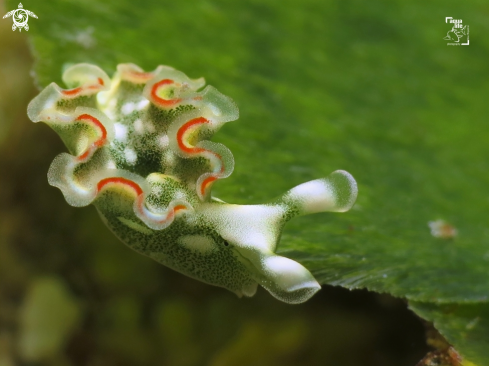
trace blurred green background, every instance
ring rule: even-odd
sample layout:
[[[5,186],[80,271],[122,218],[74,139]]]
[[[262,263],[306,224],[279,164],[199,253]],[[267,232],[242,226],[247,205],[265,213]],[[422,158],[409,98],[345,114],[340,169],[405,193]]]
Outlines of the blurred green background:
[[[294,2],[286,2],[286,10],[274,1],[229,3],[214,1],[169,3],[157,14],[155,2],[147,1],[148,9],[124,1],[86,5],[60,0],[55,3],[23,3],[41,18],[28,22],[38,58],[36,82],[59,81],[63,62],[94,61],[111,71],[118,62],[136,62],[149,69],[166,62],[195,77],[204,76],[221,91],[238,101],[242,119],[217,137],[234,151],[237,163],[235,175],[215,188],[227,202],[255,203],[299,183],[338,168],[350,170],[360,183],[359,205],[347,215],[310,218],[291,223],[284,236],[283,251],[305,262],[323,282],[354,288],[365,287],[413,300],[449,302],[442,314],[452,314],[452,301],[488,301],[487,277],[487,194],[482,193],[487,173],[484,117],[487,113],[487,41],[472,31],[476,44],[464,49],[446,47],[444,15],[458,15],[482,29],[488,8],[482,1],[465,13],[458,2],[377,3],[305,1],[294,13]],[[59,191],[47,184],[46,173],[53,158],[66,149],[53,131],[27,121],[26,105],[37,92],[30,74],[33,64],[26,33],[12,32],[10,19],[0,21],[0,366],[25,365],[171,365],[266,365],[413,366],[427,353],[423,322],[407,308],[407,302],[384,294],[326,286],[308,303],[296,306],[282,304],[261,290],[253,299],[239,299],[229,292],[191,280],[127,249],[104,227],[93,207],[75,209],[67,205]],[[455,241],[440,241],[431,237],[426,223],[438,215],[457,221],[463,235]],[[467,332],[487,324],[486,302],[460,326]],[[167,29],[179,29],[181,39],[164,39]],[[2,15],[15,5],[0,3]],[[140,34],[152,35],[150,48]],[[300,47],[304,39],[317,47]],[[99,27],[108,31],[94,33]]]

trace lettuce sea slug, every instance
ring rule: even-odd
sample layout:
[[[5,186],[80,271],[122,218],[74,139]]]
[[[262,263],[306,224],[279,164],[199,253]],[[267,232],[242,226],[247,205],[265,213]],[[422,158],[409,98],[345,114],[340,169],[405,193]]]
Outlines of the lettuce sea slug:
[[[204,79],[191,80],[181,72],[167,66],[160,66],[150,73],[132,64],[119,64],[112,81],[100,67],[88,64],[76,64],[63,73],[63,80],[69,89],[63,89],[54,83],[47,86],[28,106],[28,116],[34,122],[45,122],[58,133],[69,151],[56,156],[48,172],[49,183],[60,189],[69,204],[77,207],[94,204],[106,225],[129,247],[177,271],[204,282],[229,289],[240,296],[253,296],[259,284],[278,299],[288,303],[302,303],[321,288],[310,272],[301,264],[275,253],[284,223],[296,216],[326,211],[343,212],[351,208],[357,197],[357,184],[349,173],[339,170],[326,177],[296,186],[277,199],[261,205],[238,205],[226,203],[210,195],[215,180],[227,178],[234,169],[233,155],[223,144],[208,141],[224,124],[238,119],[238,108],[234,102],[211,86],[204,87]]]

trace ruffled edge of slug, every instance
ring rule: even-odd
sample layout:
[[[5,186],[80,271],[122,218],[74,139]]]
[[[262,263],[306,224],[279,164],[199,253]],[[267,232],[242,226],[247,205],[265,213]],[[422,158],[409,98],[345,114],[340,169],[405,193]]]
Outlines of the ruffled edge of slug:
[[[116,169],[108,154],[97,153],[113,141],[115,133],[114,122],[99,109],[83,106],[77,106],[77,101],[84,97],[92,98],[103,109],[104,105],[117,88],[122,80],[144,85],[143,96],[157,108],[169,110],[179,105],[192,105],[194,109],[181,115],[171,124],[169,132],[170,147],[181,157],[188,158],[201,156],[209,160],[212,170],[201,175],[196,182],[196,194],[202,202],[210,199],[210,189],[214,181],[229,176],[234,168],[234,160],[231,153],[224,145],[206,141],[193,141],[189,132],[204,128],[215,134],[224,123],[237,119],[239,115],[237,107],[233,101],[210,86],[200,91],[196,91],[206,83],[203,78],[195,80],[190,79],[183,73],[167,66],[158,66],[154,71],[146,72],[134,64],[120,64],[112,81],[100,67],[88,64],[78,64],[70,67],[63,73],[63,81],[72,89],[63,89],[53,82],[29,103],[28,116],[34,122],[44,122],[56,130],[74,155],[63,153],[55,158],[49,170],[48,179],[50,184],[60,189],[70,205],[79,207],[91,204],[101,192],[115,186],[130,191],[134,196],[134,214],[150,228],[156,230],[163,230],[172,223],[175,216],[183,212],[194,211],[192,205],[184,199],[174,199],[165,207],[154,207],[148,208],[145,202],[152,189],[147,178],[121,169]],[[77,179],[75,172],[81,164],[92,164],[95,154],[97,161],[83,180]],[[175,98],[165,98],[165,92],[169,87],[178,89]],[[89,131],[73,132],[73,125],[87,125]],[[77,142],[73,143],[73,133]],[[159,173],[153,175],[165,176]]]

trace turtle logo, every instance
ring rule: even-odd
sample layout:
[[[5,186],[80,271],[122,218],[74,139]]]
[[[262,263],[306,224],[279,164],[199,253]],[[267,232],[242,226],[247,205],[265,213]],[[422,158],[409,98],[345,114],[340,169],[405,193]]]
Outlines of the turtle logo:
[[[29,16],[31,16],[38,19],[37,15],[30,11],[25,9],[23,9],[23,5],[19,2],[18,8],[9,12],[5,15],[3,17],[4,19],[8,17],[12,16],[13,20],[12,30],[14,31],[18,28],[20,32],[21,31],[23,27],[27,32],[29,30],[28,21]]]

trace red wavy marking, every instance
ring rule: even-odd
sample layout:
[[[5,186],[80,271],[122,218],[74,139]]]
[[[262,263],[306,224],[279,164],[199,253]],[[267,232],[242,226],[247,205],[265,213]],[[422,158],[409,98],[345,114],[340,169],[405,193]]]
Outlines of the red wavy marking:
[[[82,114],[76,118],[76,121],[84,121],[88,120],[94,124],[100,129],[101,133],[102,136],[94,143],[97,147],[99,147],[103,145],[107,137],[107,132],[105,128],[101,122],[96,118],[88,114]]]
[[[131,70],[126,72],[132,76],[130,77],[138,78],[136,79],[141,79],[142,81],[146,81],[151,79],[154,75],[154,73],[152,72],[145,72],[133,71]]]
[[[169,220],[173,220],[174,217],[176,212],[174,208],[174,210],[167,213],[166,217],[165,217],[160,220],[154,220],[158,223],[163,223],[169,221]]]
[[[99,181],[97,185],[97,193],[101,191],[106,185],[111,184],[121,184],[127,186],[131,188],[135,191],[136,195],[139,196],[143,194],[143,191],[139,185],[133,181],[125,178],[119,177],[109,177],[111,178],[106,178]]]
[[[219,172],[204,179],[200,187],[200,192],[203,197],[207,187],[213,182],[218,179],[218,174],[222,174],[224,171],[224,165],[222,161],[222,157],[218,154],[216,152],[193,146],[191,147],[186,146],[184,142],[184,138],[189,129],[205,123],[209,123],[209,120],[203,117],[197,117],[185,123],[177,132],[177,142],[180,149],[185,152],[189,154],[196,154],[207,151],[215,155],[221,162],[221,168]]]
[[[174,106],[182,101],[182,99],[181,98],[169,99],[164,99],[158,96],[157,93],[158,90],[161,86],[174,84],[174,81],[170,79],[164,79],[154,84],[151,90],[151,96],[155,102],[159,104],[164,107],[170,107]]]
[[[196,126],[200,124],[209,123],[209,120],[203,117],[197,117],[185,123],[177,132],[177,142],[180,149],[185,152],[190,154],[204,152],[206,149],[195,147],[188,147],[184,144],[183,139],[186,132],[191,128]]]
[[[119,177],[111,177],[100,180],[97,185],[97,195],[106,185],[115,184],[119,184],[127,186],[133,189],[137,195],[136,202],[137,210],[144,215],[144,200],[143,191],[139,185],[133,181],[125,178]],[[166,222],[164,221],[172,220],[176,213],[181,210],[185,210],[188,208],[184,205],[176,205],[162,220],[156,220],[156,222],[161,223]]]
[[[186,210],[188,208],[184,205],[178,205],[174,207],[173,210],[168,213],[166,217],[157,221],[160,223],[173,219],[177,212],[182,210]]]
[[[204,179],[204,180],[201,185],[200,190],[201,188],[201,195],[204,197],[207,186],[219,178],[215,177],[217,176],[209,176],[208,178]]]
[[[81,155],[77,157],[78,162],[79,161],[82,161],[86,159],[89,155],[91,151],[90,147],[89,149],[88,149]]]
[[[153,221],[157,223],[164,223],[174,219],[174,217],[178,211],[182,210],[186,210],[188,208],[184,205],[178,205],[173,208],[173,210],[169,211],[168,212],[166,216],[159,220],[155,220],[151,219]],[[143,208],[144,206],[144,196],[138,193],[138,197],[136,199],[137,210],[146,217],[146,214]]]
[[[63,90],[60,92],[64,95],[69,96],[75,96],[81,92],[84,90],[82,89],[95,90],[99,90],[100,88],[101,87],[97,84],[98,85],[91,85],[83,87],[79,87],[72,89],[67,90]],[[103,86],[104,84],[104,82],[102,78],[98,78],[98,83]]]
[[[66,90],[62,90],[62,94],[69,96],[72,96],[77,94],[82,91],[82,87],[77,87],[77,88]]]
[[[178,211],[182,210],[186,210],[187,208],[186,206],[182,205],[178,205],[174,207],[174,213],[176,213]]]
[[[107,132],[105,128],[101,122],[96,118],[88,114],[82,114],[75,119],[75,121],[87,121],[87,120],[94,124],[95,124],[96,128],[97,126],[101,132],[101,137],[94,142],[93,145],[88,148],[83,154],[78,156],[77,159],[78,161],[82,161],[86,159],[94,149],[100,147],[105,143],[107,135]]]

